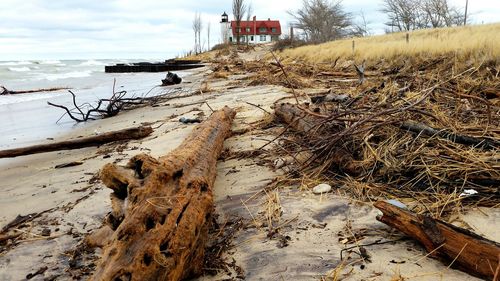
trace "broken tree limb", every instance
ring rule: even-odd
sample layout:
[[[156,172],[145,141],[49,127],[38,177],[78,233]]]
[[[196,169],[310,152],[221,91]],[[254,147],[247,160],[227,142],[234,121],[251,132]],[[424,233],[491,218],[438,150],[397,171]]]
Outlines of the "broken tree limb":
[[[25,94],[32,93],[49,92],[65,90],[70,89],[70,88],[65,87],[45,88],[31,90],[27,90],[13,91],[9,90],[2,86],[0,86],[0,95],[8,95]]]
[[[338,133],[345,129],[345,126],[341,123],[335,123],[325,124],[322,119],[316,116],[311,112],[297,105],[287,103],[275,104],[275,114],[279,119],[287,124],[296,131],[300,132],[310,139],[319,138],[323,137],[326,134]],[[341,146],[338,146],[331,154],[330,160],[341,170],[351,175],[356,175],[360,173],[360,169],[356,164],[354,159],[351,153]]]
[[[235,112],[226,106],[224,109],[214,112],[208,119],[196,127],[180,146],[165,156],[156,159],[144,154],[136,156],[130,160],[127,169],[110,164],[106,165],[101,172],[101,178],[106,186],[114,190],[111,196],[114,201],[121,201],[121,204],[114,204],[112,216],[119,216],[124,210],[123,219],[115,219],[117,226],[109,244],[104,248],[103,255],[91,280],[179,280],[198,275],[202,272],[205,244],[207,239],[209,223],[213,209],[213,197],[212,190],[216,175],[216,163],[226,137],[228,137]]]
[[[433,128],[425,124],[412,121],[406,121],[401,124],[400,128],[417,134],[421,134],[427,136],[436,136],[440,138],[449,140],[456,143],[481,147],[485,149],[494,149],[500,147],[500,143],[495,140],[487,138],[479,138],[463,135],[458,134],[441,129],[441,130]]]
[[[18,148],[0,151],[0,158],[9,158],[33,154],[56,151],[76,149],[94,146],[98,146],[104,144],[117,141],[136,139],[144,138],[152,133],[153,129],[148,126],[141,126],[132,128],[104,133],[94,136],[77,139],[46,144],[36,145],[22,148]]]
[[[499,264],[500,244],[487,239],[469,231],[430,217],[416,214],[383,201],[379,201],[373,205],[382,211],[383,215],[376,219],[390,226],[395,228],[420,242],[433,257],[437,257],[449,262],[460,269],[470,274],[491,280],[495,276],[495,271]]]

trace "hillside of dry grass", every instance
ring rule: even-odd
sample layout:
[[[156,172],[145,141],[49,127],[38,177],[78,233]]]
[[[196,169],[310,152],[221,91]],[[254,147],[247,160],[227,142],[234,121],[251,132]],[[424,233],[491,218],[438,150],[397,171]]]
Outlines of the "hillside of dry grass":
[[[493,24],[448,28],[430,29],[414,31],[409,33],[409,43],[406,42],[406,32],[359,38],[353,38],[329,42],[319,45],[305,46],[293,49],[288,49],[279,54],[286,58],[300,59],[313,63],[334,61],[338,58],[344,59],[365,60],[371,62],[383,59],[391,60],[403,57],[424,58],[446,55],[453,55],[456,59],[463,61],[471,59],[476,62],[489,61],[499,62],[500,58],[500,23]],[[355,45],[353,52],[353,40]]]

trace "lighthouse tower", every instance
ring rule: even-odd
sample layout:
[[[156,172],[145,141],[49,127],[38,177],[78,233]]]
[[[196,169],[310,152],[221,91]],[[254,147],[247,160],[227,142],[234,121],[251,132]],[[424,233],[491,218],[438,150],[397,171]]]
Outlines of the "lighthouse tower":
[[[225,44],[229,43],[229,37],[230,23],[228,19],[228,16],[225,11],[222,15],[221,20],[221,35],[222,43]]]

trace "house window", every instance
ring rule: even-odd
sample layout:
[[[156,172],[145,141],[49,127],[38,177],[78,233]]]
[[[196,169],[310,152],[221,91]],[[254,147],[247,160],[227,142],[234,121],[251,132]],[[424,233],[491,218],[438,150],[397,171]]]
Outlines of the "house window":
[[[236,31],[237,33],[241,33],[241,28],[237,28]]]
[[[251,39],[249,40],[254,41],[254,36],[251,36]]]
[[[271,29],[272,33],[276,33],[277,32],[277,28],[273,28]]]
[[[233,42],[233,37],[229,37],[229,42]]]
[[[265,27],[260,27],[259,30],[259,32],[263,33],[267,32],[267,28]]]
[[[266,35],[260,35],[260,40],[261,42],[265,42],[266,40]]]
[[[251,31],[250,27],[247,27],[246,30],[247,33],[251,32]]]
[[[245,38],[247,38],[243,36],[239,39],[243,42],[245,42]]]

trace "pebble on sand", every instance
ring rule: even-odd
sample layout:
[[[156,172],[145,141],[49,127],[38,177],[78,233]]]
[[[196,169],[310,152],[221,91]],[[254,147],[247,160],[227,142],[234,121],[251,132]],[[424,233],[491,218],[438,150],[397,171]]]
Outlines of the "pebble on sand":
[[[332,190],[332,187],[328,184],[323,183],[318,185],[313,188],[313,193],[316,194],[328,193],[329,192]]]

